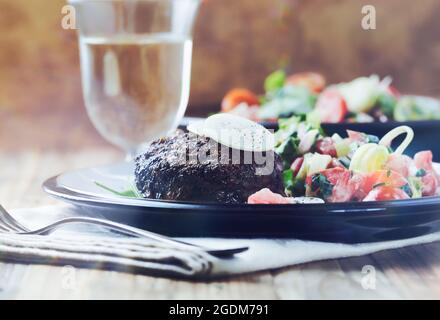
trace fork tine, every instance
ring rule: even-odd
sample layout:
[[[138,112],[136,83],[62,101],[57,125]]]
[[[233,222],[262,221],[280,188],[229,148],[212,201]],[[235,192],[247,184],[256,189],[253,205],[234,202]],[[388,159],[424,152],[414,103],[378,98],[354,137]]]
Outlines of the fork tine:
[[[4,216],[4,209],[2,208],[0,208],[0,227],[3,231],[10,232],[15,232],[16,230],[7,223],[7,221]]]
[[[8,227],[14,231],[20,232],[27,231],[27,229],[11,216],[8,212],[4,207],[0,205],[0,220],[4,223],[4,227]]]
[[[10,233],[8,232],[12,232],[11,231],[9,228],[5,227],[2,221],[0,221],[0,233],[6,232]]]
[[[9,226],[4,220],[1,215],[3,214],[0,214],[0,231],[5,232],[17,232]]]
[[[28,229],[21,224],[14,218],[10,215],[4,207],[0,205],[0,219],[3,223],[3,227],[11,229],[11,231],[20,232],[26,232],[30,230]]]
[[[0,226],[4,231],[11,232],[20,232],[15,228],[10,225],[4,218],[1,214],[0,217]]]

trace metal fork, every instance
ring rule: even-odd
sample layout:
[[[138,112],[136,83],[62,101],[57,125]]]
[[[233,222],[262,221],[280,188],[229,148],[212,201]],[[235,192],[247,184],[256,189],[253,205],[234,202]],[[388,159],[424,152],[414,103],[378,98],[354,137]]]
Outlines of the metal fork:
[[[242,252],[247,251],[250,247],[242,247],[222,249],[216,249],[204,247],[171,238],[166,236],[118,223],[107,220],[87,217],[75,217],[62,219],[42,228],[35,230],[31,230],[24,226],[20,223],[0,205],[0,232],[4,232],[25,235],[49,235],[61,227],[75,223],[80,223],[98,225],[117,232],[132,236],[151,239],[159,242],[173,245],[180,248],[203,251],[213,256],[221,258],[226,258]]]

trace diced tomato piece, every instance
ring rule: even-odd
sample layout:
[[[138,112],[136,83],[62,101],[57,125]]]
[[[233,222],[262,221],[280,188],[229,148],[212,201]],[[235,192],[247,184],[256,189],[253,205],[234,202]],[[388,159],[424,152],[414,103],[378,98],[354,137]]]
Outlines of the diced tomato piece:
[[[422,177],[422,196],[431,196],[436,194],[440,184],[440,178],[436,171],[434,170],[433,165],[433,155],[431,151],[423,151],[418,153],[414,157],[414,162],[417,169],[421,169],[425,170],[425,174]]]
[[[368,193],[375,188],[381,186],[385,186],[395,188],[400,188],[408,184],[408,182],[404,176],[397,172],[390,170],[379,170],[374,172],[367,174],[364,180],[364,184],[362,187],[363,190]]]
[[[333,185],[332,195],[326,200],[330,202],[346,202],[351,200],[355,190],[354,191],[353,187],[350,182],[351,175],[350,171],[344,168],[338,167],[328,169],[321,171],[321,174],[325,176],[329,182]],[[311,178],[309,182],[311,186]]]
[[[322,176],[323,174],[331,184],[336,185],[338,181],[343,180],[350,178],[351,173],[350,172],[350,171],[344,168],[339,167],[328,169],[321,171]]]
[[[321,154],[324,154],[329,155],[334,158],[337,157],[337,152],[333,141],[330,137],[326,137],[326,138],[321,139],[316,142],[316,151]]]
[[[351,177],[351,172],[343,168],[337,167],[332,169],[327,169],[324,174],[330,182],[334,185],[332,195],[328,201],[331,202],[346,202],[351,200],[355,191],[350,181]]]
[[[435,173],[431,171],[432,172],[427,172],[422,178],[422,196],[432,196],[437,194],[437,192],[439,185],[439,181],[438,177]]]
[[[292,199],[290,198],[284,197],[280,194],[274,193],[269,189],[268,188],[264,188],[248,197],[248,204],[288,204],[292,203]]]
[[[382,186],[373,189],[370,192],[363,201],[377,201],[398,200],[409,199],[409,195],[401,189],[388,186]]]
[[[415,165],[418,169],[423,169],[427,171],[433,170],[433,164],[432,166],[433,159],[433,155],[431,151],[422,151],[417,153],[414,157],[414,161]]]
[[[359,201],[364,199],[371,190],[366,183],[367,175],[363,173],[353,173],[352,177],[350,181],[351,187],[354,191],[353,192],[353,200],[357,200]]]
[[[351,142],[366,143],[367,139],[367,137],[364,133],[351,130],[347,130],[347,133],[349,138]]]
[[[354,191],[355,191],[352,187],[349,181],[350,180],[341,180],[334,186],[332,195],[330,199],[329,198],[329,202],[347,202],[352,200],[353,199]]]
[[[412,166],[413,160],[409,157],[405,155],[403,155],[392,153],[394,154],[391,154],[385,166],[386,168],[401,174],[402,176],[407,177],[410,175],[410,167]]]
[[[254,93],[247,89],[240,88],[236,88],[229,91],[222,100],[221,109],[224,112],[228,112],[235,108],[235,107],[241,103],[245,103],[249,105],[249,106],[258,105],[259,103],[258,97]]]
[[[315,109],[320,118],[321,122],[326,123],[339,123],[343,121],[348,111],[346,102],[341,94],[337,90],[333,89],[326,89],[319,97]]]
[[[291,168],[292,172],[293,172],[293,176],[296,177],[302,166],[304,161],[304,159],[303,157],[299,157],[294,160],[290,168]]]
[[[326,85],[326,81],[324,76],[321,74],[314,72],[300,72],[302,73],[297,73],[290,76],[286,79],[286,83],[288,84],[304,86],[310,89],[310,91],[314,92],[315,93],[319,93],[324,89]]]
[[[309,175],[311,176],[307,176],[305,182],[306,186],[311,186],[312,182],[313,175]]]

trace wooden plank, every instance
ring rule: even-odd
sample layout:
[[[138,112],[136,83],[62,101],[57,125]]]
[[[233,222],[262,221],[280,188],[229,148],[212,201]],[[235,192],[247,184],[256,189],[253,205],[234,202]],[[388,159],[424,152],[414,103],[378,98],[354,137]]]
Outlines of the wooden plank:
[[[395,253],[385,252],[381,254],[380,263],[369,257],[343,259],[312,263],[271,272],[264,272],[222,281],[202,282],[181,281],[106,271],[80,269],[74,270],[73,283],[69,280],[71,268],[46,266],[29,266],[9,264],[1,264],[0,274],[9,280],[0,285],[0,298],[35,299],[203,299],[340,299],[378,299],[425,298],[434,299],[439,297],[438,292],[439,277],[430,273],[418,273],[408,266],[402,267],[402,261],[396,260]],[[376,288],[367,290],[362,287],[362,268],[365,264],[376,267]]]
[[[278,294],[281,299],[350,299],[354,297],[360,299],[379,298],[376,292],[363,289],[357,273],[361,274],[361,269],[348,272],[341,267],[337,260],[330,260],[328,261],[316,262],[290,268],[276,275],[274,283]],[[352,275],[355,271],[356,276]]]
[[[357,291],[353,293],[352,297],[356,297],[356,299],[402,299],[403,297],[396,288],[389,280],[381,268],[373,259],[371,255],[350,258],[344,259],[339,259],[338,261],[342,269],[347,277],[357,284],[356,287]],[[366,278],[371,275],[374,279],[374,285],[365,282]]]
[[[436,293],[432,290],[432,286],[439,287],[439,277],[436,277],[434,282],[432,282],[432,273],[419,262],[417,256],[411,255],[411,248],[401,248],[403,249],[389,250],[373,254],[372,256],[376,264],[381,268],[388,279],[402,296],[407,299],[417,299],[436,298]],[[415,250],[423,250],[423,246],[417,246]]]

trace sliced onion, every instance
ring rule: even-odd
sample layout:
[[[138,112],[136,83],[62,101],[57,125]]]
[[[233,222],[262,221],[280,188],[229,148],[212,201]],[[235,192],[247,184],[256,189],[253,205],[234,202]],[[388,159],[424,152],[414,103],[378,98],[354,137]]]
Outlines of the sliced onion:
[[[368,143],[363,145],[357,149],[353,156],[351,160],[349,169],[352,171],[366,173],[375,172],[373,171],[381,170],[389,158],[389,151],[385,146],[372,143]]]
[[[414,133],[413,129],[407,126],[400,126],[396,128],[387,133],[379,142],[379,144],[387,147],[391,145],[392,141],[398,136],[404,133],[406,133],[406,137],[404,140],[395,151],[394,153],[398,154],[402,154],[412,141],[414,137]]]

